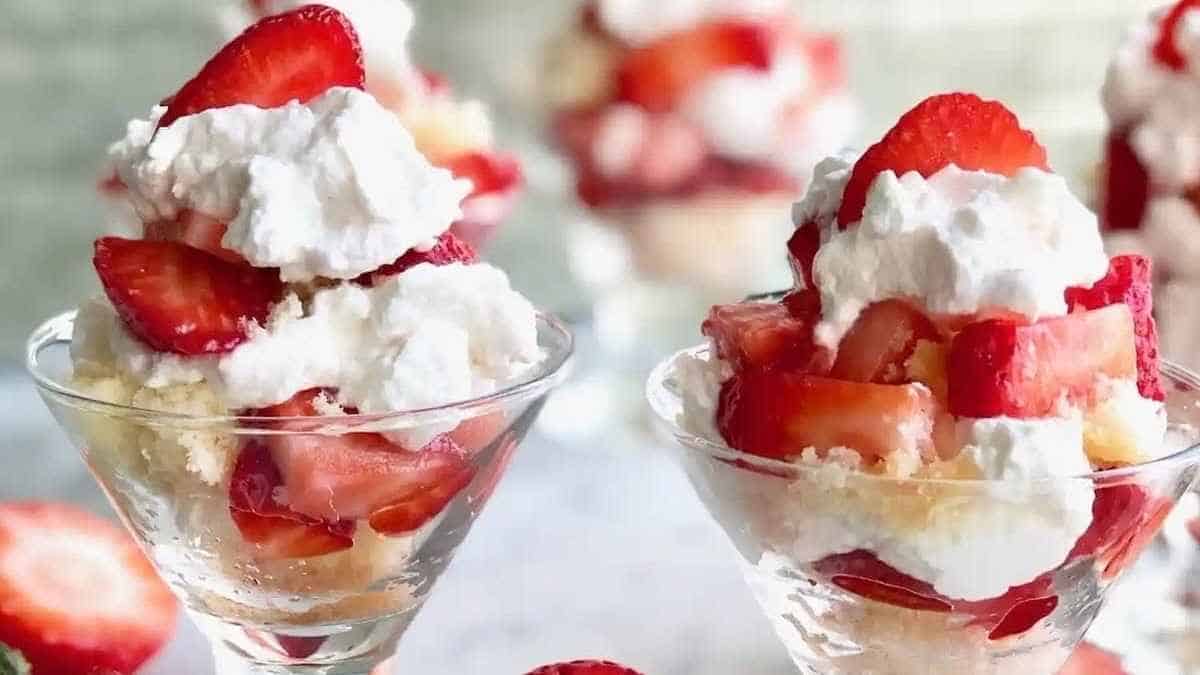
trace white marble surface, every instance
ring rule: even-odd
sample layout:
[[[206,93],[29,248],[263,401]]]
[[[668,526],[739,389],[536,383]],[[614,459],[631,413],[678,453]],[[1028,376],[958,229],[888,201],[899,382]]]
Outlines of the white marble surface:
[[[582,657],[605,657],[623,661],[651,675],[760,675],[794,672],[739,577],[728,542],[707,517],[668,451],[620,441],[621,433],[609,431],[569,446],[537,434],[524,445],[493,499],[403,641],[395,672],[425,675],[520,675],[537,664]],[[65,499],[107,512],[104,500],[20,371],[0,371],[0,428],[6,429],[0,444],[0,499],[31,497]],[[168,649],[146,670],[145,675],[208,675],[212,665],[201,638],[185,623]]]

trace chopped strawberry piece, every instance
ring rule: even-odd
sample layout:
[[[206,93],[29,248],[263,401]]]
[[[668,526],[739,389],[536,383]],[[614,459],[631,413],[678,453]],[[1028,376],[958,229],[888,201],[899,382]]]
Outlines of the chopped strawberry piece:
[[[144,224],[144,238],[153,241],[177,241],[207,252],[229,262],[238,263],[246,263],[245,259],[238,253],[224,247],[222,241],[227,229],[227,224],[219,220],[191,210],[184,210],[173,220],[159,220]]]
[[[1138,386],[1140,394],[1144,397],[1160,401],[1165,399],[1160,373],[1157,330],[1153,316],[1152,273],[1152,263],[1150,259],[1140,255],[1122,255],[1111,258],[1108,274],[1089,289],[1071,288],[1066,291],[1065,300],[1071,308],[1097,309],[1119,303],[1126,305],[1132,313],[1137,357]]]
[[[179,611],[175,598],[127,533],[107,521],[68,505],[43,502],[13,502],[0,505],[0,642],[22,652],[36,673],[47,675],[102,672],[130,675],[151,658],[171,638]]]
[[[644,47],[631,50],[617,71],[618,97],[622,100],[637,104],[653,112],[671,111],[697,83],[715,71],[726,68],[743,67],[764,70],[770,67],[774,39],[770,28],[764,24],[734,21],[721,21],[704,24],[688,30],[672,34]]]
[[[1164,17],[1159,26],[1159,33],[1158,38],[1152,49],[1153,55],[1160,63],[1176,71],[1183,71],[1187,66],[1186,56],[1179,49],[1176,43],[1176,32],[1179,24],[1190,10],[1200,9],[1200,0],[1179,0]]]
[[[252,441],[245,444],[238,457],[230,483],[230,514],[244,541],[254,544],[259,556],[266,559],[282,559],[314,557],[352,548],[355,522],[347,520],[322,520],[299,513],[278,502],[277,493],[283,482],[279,470],[265,445]]]
[[[385,281],[387,277],[398,275],[411,268],[424,262],[438,266],[454,263],[472,264],[478,261],[477,253],[472,246],[448,230],[438,237],[433,247],[425,251],[410,249],[394,262],[382,266],[374,271],[366,273],[354,279],[355,283],[372,286]]]
[[[864,310],[839,345],[836,360],[830,372],[830,377],[852,381],[897,384],[909,381],[906,363],[913,354],[919,341],[939,342],[941,338],[936,327],[929,318],[905,302],[898,300],[888,300],[871,305]]]
[[[294,10],[259,20],[226,45],[188,82],[171,99],[168,109],[159,122],[160,127],[167,126],[180,117],[209,109],[241,104],[250,104],[265,108],[277,107],[293,100],[305,102],[336,86],[364,89],[365,78],[362,55],[357,35],[348,19],[334,8],[318,5],[308,5]]]
[[[953,608],[948,600],[936,592],[930,584],[900,572],[879,560],[873,553],[863,550],[856,550],[848,553],[829,556],[815,563],[814,568],[817,573],[828,578],[831,583],[851,593],[879,602],[917,611],[950,612]]]
[[[929,391],[921,387],[850,382],[793,372],[753,369],[737,373],[722,386],[718,411],[718,426],[725,440],[733,447],[746,452],[775,459],[792,459],[810,447],[822,452],[834,447],[846,447],[856,450],[868,464],[897,453],[933,457],[933,428],[938,406]]]
[[[1048,319],[1029,325],[998,319],[981,321],[964,327],[952,340],[947,362],[948,393],[950,412],[956,416],[979,418],[1005,416],[1022,418],[1046,416],[1053,413],[1064,395],[1071,401],[1091,402],[1099,375],[1117,379],[1131,379],[1137,375],[1136,352],[1132,317],[1126,305],[1115,306]]]
[[[813,340],[813,328],[819,316],[819,304],[816,313],[806,316],[797,316],[783,303],[766,303],[744,302],[739,304],[713,306],[702,326],[702,333],[713,340],[718,356],[730,362],[735,370],[754,368],[770,368],[815,373],[827,372],[834,356],[828,350],[817,346]]]
[[[1160,529],[1172,506],[1171,500],[1153,496],[1146,487],[1131,483],[1097,486],[1093,503],[1093,520],[1071,551],[1069,559],[1090,555],[1096,559],[1102,571],[1103,578],[1113,578],[1132,562]]]
[[[869,188],[881,172],[891,170],[898,176],[913,170],[927,178],[952,163],[965,170],[984,170],[1010,177],[1023,167],[1035,167],[1048,170],[1045,150],[1030,132],[1022,129],[1016,116],[1000,103],[983,100],[972,94],[952,93],[929,97],[905,114],[881,141],[869,148],[856,163],[846,187],[837,220],[843,227],[861,219]]]
[[[998,640],[1022,634],[1031,629],[1051,614],[1057,608],[1059,600],[1055,594],[1049,596],[1025,600],[1013,606],[1000,622],[988,634],[989,640]]]
[[[1100,215],[1102,228],[1112,230],[1133,230],[1141,227],[1149,198],[1150,182],[1148,172],[1130,144],[1128,129],[1110,131],[1107,140],[1100,199],[1101,206]]]
[[[282,296],[283,286],[276,271],[227,262],[210,254],[177,242],[136,240],[106,237],[96,241],[93,261],[107,296],[131,331],[154,349],[188,355],[229,352],[247,338],[247,322],[264,322],[272,305]]]
[[[539,667],[525,675],[642,675],[637,671],[610,661],[592,660],[578,660],[576,661],[555,664]]]
[[[787,243],[789,263],[792,269],[794,279],[799,286],[802,282],[805,288],[814,289],[815,285],[813,278],[813,264],[820,245],[820,232],[816,223],[806,223],[797,228]]]
[[[1120,658],[1116,655],[1101,649],[1090,643],[1084,642],[1079,645],[1057,675],[1127,675]]]
[[[509,190],[519,186],[522,180],[522,173],[520,163],[514,155],[492,152],[473,151],[461,154],[450,159],[445,166],[456,177],[470,180],[473,185],[472,196]]]
[[[410,451],[396,445],[377,433],[353,433],[339,435],[293,434],[266,437],[265,441],[279,470],[290,509],[310,517],[325,520],[371,518],[372,527],[376,526],[376,514],[383,512],[377,524],[387,534],[396,534],[412,530],[436,516],[473,477],[475,469],[467,460],[464,452],[446,435],[439,436],[419,451]],[[316,415],[315,398],[328,394],[320,390],[308,390],[279,405],[252,413],[264,417],[304,417]],[[293,422],[280,422],[285,430],[305,430]]]

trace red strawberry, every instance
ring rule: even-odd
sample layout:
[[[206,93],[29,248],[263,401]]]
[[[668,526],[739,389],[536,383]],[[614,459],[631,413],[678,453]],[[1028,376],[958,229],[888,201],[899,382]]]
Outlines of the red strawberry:
[[[1149,198],[1150,180],[1146,169],[1130,144],[1128,129],[1112,130],[1107,139],[1100,198],[1101,207],[1100,212],[1101,225],[1107,230],[1140,229]]]
[[[1140,255],[1122,255],[1111,258],[1108,274],[1090,288],[1069,288],[1064,297],[1071,308],[1097,309],[1118,303],[1124,303],[1132,313],[1137,356],[1138,386],[1142,396],[1160,401],[1165,399],[1159,368],[1158,337],[1153,313],[1152,276],[1152,263],[1150,259]]]
[[[160,650],[173,633],[178,611],[176,599],[129,536],[110,522],[67,505],[43,502],[13,502],[0,505],[0,642],[22,652],[39,675],[63,675],[101,671],[130,675]]]
[[[1200,0],[1179,0],[1163,18],[1159,27],[1159,36],[1152,49],[1153,56],[1162,64],[1178,72],[1187,68],[1186,56],[1180,52],[1175,42],[1175,34],[1178,26],[1187,12],[1194,9],[1200,9]]]
[[[1056,594],[1022,601],[1015,605],[1006,613],[1001,621],[988,634],[989,640],[998,640],[1022,634],[1031,629],[1051,614],[1057,608],[1059,600]]]
[[[1084,642],[1079,645],[1057,675],[1127,675],[1120,658],[1116,655],[1101,649],[1090,643]]]
[[[989,639],[997,640],[1023,633],[1034,626],[1051,613],[1057,607],[1058,599],[1053,593],[1053,572],[1047,572],[1032,580],[1010,588],[1001,596],[979,601],[953,600],[955,610],[974,616],[971,624],[985,628],[989,631]]]
[[[1093,520],[1085,532],[1076,543],[1070,555],[1070,559],[1089,555],[1095,558],[1105,579],[1113,578],[1132,562],[1158,531],[1173,505],[1169,500],[1153,496],[1148,489],[1135,483],[1097,486],[1093,503]]]
[[[283,287],[276,271],[227,262],[207,253],[177,242],[136,240],[106,237],[96,241],[93,261],[107,296],[131,331],[154,349],[188,355],[219,353],[230,351],[245,340],[249,321],[264,322],[271,307],[282,295]]]
[[[450,159],[444,166],[456,177],[470,180],[473,185],[471,197],[489,193],[506,191],[519,186],[522,180],[522,173],[520,163],[514,155],[492,152],[473,151],[458,155]]]
[[[798,286],[802,281],[805,288],[814,289],[815,285],[813,278],[813,264],[820,245],[820,232],[816,223],[806,223],[797,228],[787,243],[789,263]]]
[[[873,553],[863,550],[856,550],[851,552],[829,556],[814,564],[814,570],[835,585],[851,593],[879,602],[917,611],[950,612],[954,608],[945,597],[938,594],[930,584],[900,572],[879,560]]]
[[[323,520],[298,513],[277,501],[277,491],[284,483],[268,448],[259,442],[252,441],[245,444],[238,457],[230,483],[230,514],[244,540],[255,545],[259,556],[268,559],[309,558],[352,548],[355,522],[347,520]]]
[[[914,170],[927,178],[952,163],[966,170],[983,170],[1008,176],[1027,166],[1048,170],[1045,150],[1031,133],[1021,128],[1018,119],[1001,103],[983,100],[973,94],[951,93],[930,97],[905,114],[881,141],[870,147],[856,163],[846,187],[837,220],[843,227],[861,218],[869,187],[881,172],[892,169],[898,176]]]
[[[434,246],[426,251],[411,249],[395,261],[385,265],[371,272],[365,273],[354,279],[355,283],[372,286],[385,281],[387,277],[398,275],[419,264],[428,263],[439,266],[458,262],[471,265],[479,260],[473,247],[448,230],[438,237]]]
[[[860,452],[867,464],[895,453],[911,453],[929,457],[934,454],[933,428],[938,405],[927,389],[904,385],[890,385],[848,382],[794,372],[754,370],[737,373],[722,386],[718,411],[718,428],[730,446],[749,453],[776,459],[792,459],[811,446],[819,452],[835,447],[848,447]]]
[[[521,165],[513,155],[481,152],[470,152],[451,159],[447,166],[456,177],[471,179],[474,191],[461,203],[462,217],[453,224],[451,231],[464,240],[477,247],[486,243],[494,233],[496,227],[504,220],[515,205],[522,181]]]
[[[145,223],[143,237],[148,240],[159,241],[177,241],[212,254],[227,261],[235,263],[245,263],[244,258],[238,253],[224,247],[222,241],[227,229],[227,223],[191,210],[184,210],[173,220],[161,220]]]
[[[693,86],[716,70],[740,66],[763,70],[770,67],[774,37],[769,27],[762,24],[734,21],[720,21],[705,24],[667,36],[647,46],[631,50],[617,71],[618,98],[637,104],[652,112],[666,112],[672,110]]]
[[[364,89],[365,77],[359,40],[349,20],[337,10],[321,5],[308,5],[291,11],[262,19],[248,28],[219,51],[196,75],[171,97],[168,109],[159,122],[160,127],[167,126],[180,117],[209,109],[241,104],[250,104],[265,108],[277,107],[293,100],[305,102],[336,86]]]
[[[637,671],[610,661],[592,660],[578,660],[576,661],[555,664],[539,667],[525,675],[642,675]]]
[[[920,340],[940,341],[938,330],[931,320],[913,307],[900,300],[888,300],[866,307],[839,345],[836,359],[830,372],[830,377],[852,381],[897,384],[908,382],[906,363]]]
[[[398,534],[412,530],[436,516],[473,477],[475,469],[467,460],[463,451],[447,435],[439,436],[419,451],[410,451],[395,445],[378,433],[352,433],[338,436],[315,434],[292,434],[267,437],[265,441],[280,472],[290,509],[314,518],[330,520],[337,518],[353,519],[370,517],[372,526],[386,534]],[[324,392],[308,389],[282,404],[253,413],[265,417],[305,417],[317,414],[313,401]],[[285,430],[303,431],[304,427],[294,422],[280,422]]]
[[[819,316],[819,303],[813,315],[797,316],[785,304],[744,302],[739,304],[713,306],[702,326],[702,333],[713,340],[718,356],[732,363],[734,370],[757,368],[773,368],[813,373],[827,373],[834,355],[813,343],[813,328]],[[811,298],[816,292],[805,291]]]
[[[1000,318],[969,324],[953,338],[947,360],[949,411],[956,416],[979,418],[1000,416],[1019,417],[1039,417],[1052,414],[1064,394],[1074,401],[1090,401],[1099,375],[1115,379],[1133,378],[1137,371],[1132,317],[1126,305],[1114,305],[1106,308],[1048,319],[1028,326]]]

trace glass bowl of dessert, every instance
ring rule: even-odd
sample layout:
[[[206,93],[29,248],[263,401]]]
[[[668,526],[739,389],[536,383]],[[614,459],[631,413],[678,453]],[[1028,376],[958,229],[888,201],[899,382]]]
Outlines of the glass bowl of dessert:
[[[800,670],[820,675],[993,674],[1052,674],[1062,666],[1097,614],[1112,583],[1151,541],[1200,468],[1200,412],[1194,404],[1200,378],[1178,365],[1159,361],[1148,260],[1137,255],[1106,256],[1096,218],[1048,167],[1044,149],[1003,105],[956,92],[930,97],[902,116],[893,129],[861,155],[834,157],[819,163],[812,186],[794,211],[796,231],[786,250],[797,280],[792,290],[713,308],[701,327],[710,343],[679,352],[655,368],[646,387],[651,408],[681,448],[682,464],[697,493],[737,549],[748,583]]]
[[[229,42],[174,94],[131,123],[109,154],[137,223],[134,237],[101,237],[91,259],[104,294],[42,324],[29,339],[26,363],[39,391],[119,514],[213,646],[220,672],[365,674],[388,657],[486,502],[553,387],[562,380],[572,349],[571,332],[512,288],[504,271],[478,260],[474,248],[454,233],[476,186],[430,160],[395,113],[369,92],[359,37],[347,16],[328,6],[308,5],[260,19]]]

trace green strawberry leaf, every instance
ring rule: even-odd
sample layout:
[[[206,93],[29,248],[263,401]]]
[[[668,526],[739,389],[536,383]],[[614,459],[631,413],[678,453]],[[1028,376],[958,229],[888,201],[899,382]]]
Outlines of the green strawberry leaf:
[[[31,675],[31,668],[29,664],[20,652],[0,643],[0,675]]]

